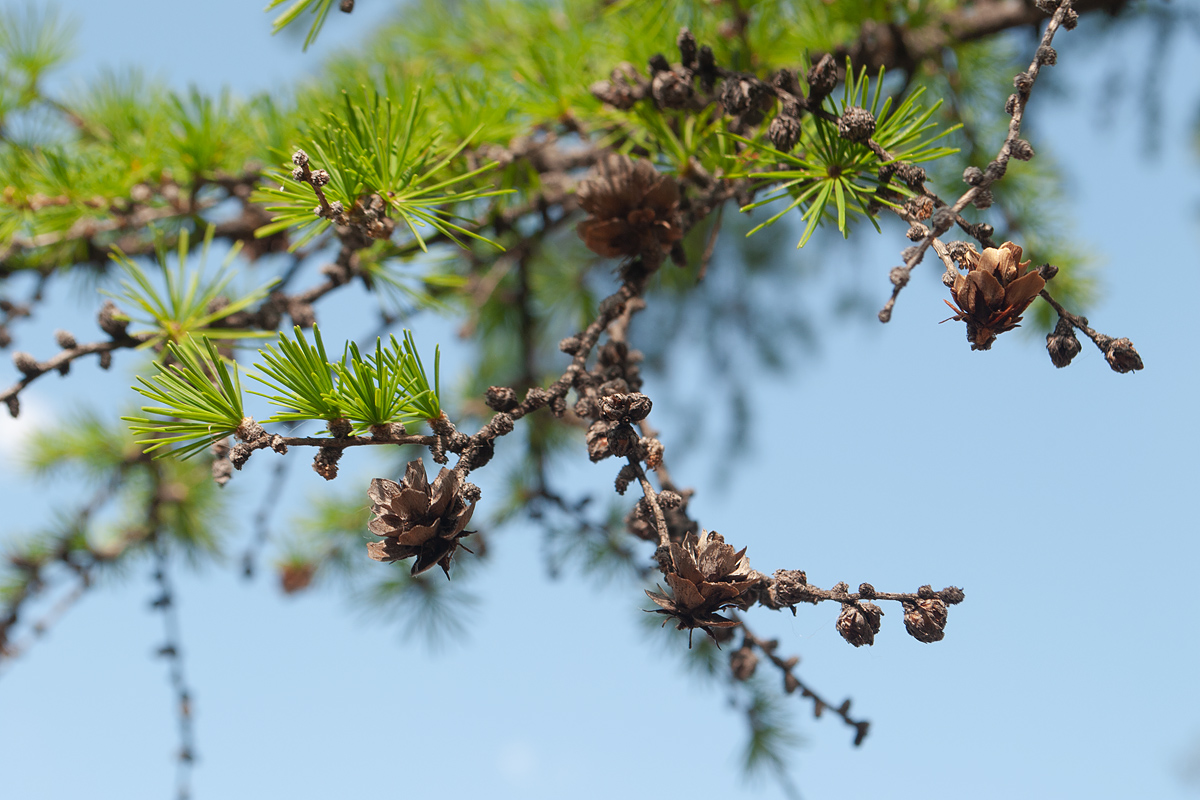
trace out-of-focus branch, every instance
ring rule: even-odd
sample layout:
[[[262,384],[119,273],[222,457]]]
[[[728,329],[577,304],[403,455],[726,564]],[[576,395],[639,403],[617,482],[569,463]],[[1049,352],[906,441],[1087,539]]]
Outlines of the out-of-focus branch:
[[[755,634],[746,624],[742,615],[734,614],[733,617],[740,623],[745,645],[758,650],[782,673],[785,692],[789,694],[799,691],[801,698],[812,699],[814,716],[819,718],[827,708],[837,715],[846,725],[855,729],[854,746],[862,745],[869,730],[870,722],[866,720],[856,720],[850,714],[851,701],[848,697],[840,706],[835,706],[818,694],[795,674],[795,669],[800,660],[798,656],[783,658],[776,654],[779,644],[778,640],[765,640]]]

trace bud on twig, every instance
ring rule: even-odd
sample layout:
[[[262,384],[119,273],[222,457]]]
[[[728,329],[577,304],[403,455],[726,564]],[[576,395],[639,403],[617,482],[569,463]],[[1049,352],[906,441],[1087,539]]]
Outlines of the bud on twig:
[[[485,393],[485,403],[493,410],[499,412],[509,412],[516,408],[519,404],[515,392],[512,388],[506,387],[490,386]]]
[[[865,142],[874,134],[876,127],[875,117],[865,109],[857,107],[847,107],[839,118],[837,124],[839,136],[853,142]]]
[[[1081,345],[1070,322],[1061,316],[1054,331],[1046,336],[1047,350],[1055,367],[1060,368],[1068,366],[1076,355],[1081,351]]]
[[[17,351],[12,354],[12,360],[17,369],[26,377],[35,377],[41,373],[37,360],[29,353],[22,351]]]
[[[837,82],[837,68],[834,58],[826,53],[817,64],[810,68],[806,76],[806,80],[810,87],[809,98],[810,104],[815,101],[819,101],[831,93]]]
[[[1128,338],[1112,339],[1108,337],[1101,338],[1109,340],[1102,345],[1106,359],[1113,370],[1119,373],[1125,373],[1143,369],[1143,363],[1132,343]]]
[[[98,318],[99,327],[113,339],[119,339],[127,336],[126,330],[130,322],[129,318],[110,300],[106,300],[99,311]]]
[[[730,667],[734,678],[739,681],[746,681],[754,675],[758,661],[758,657],[749,646],[744,645],[730,655]]]

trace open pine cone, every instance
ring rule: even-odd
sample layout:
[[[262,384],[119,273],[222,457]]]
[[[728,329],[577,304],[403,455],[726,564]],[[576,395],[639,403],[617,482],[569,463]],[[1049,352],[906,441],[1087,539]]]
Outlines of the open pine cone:
[[[368,493],[373,502],[372,511],[377,516],[368,523],[369,531],[384,540],[368,543],[369,556],[378,561],[389,562],[417,556],[410,573],[416,576],[438,564],[449,577],[448,567],[461,538],[473,532],[464,530],[473,515],[474,503],[467,503],[461,495],[461,480],[455,472],[443,467],[431,486],[428,482],[422,461],[414,460],[408,464],[401,484],[380,477],[372,480]]]
[[[967,250],[969,270],[966,275],[958,274],[950,290],[957,305],[946,301],[956,313],[952,319],[966,322],[968,338],[973,350],[986,350],[990,348],[997,335],[1017,327],[1022,314],[1045,286],[1045,279],[1035,271],[1029,271],[1029,261],[1021,263],[1022,247],[1007,241],[998,248],[986,248],[981,255],[973,250]]]
[[[577,231],[589,249],[602,256],[614,258],[640,255],[648,265],[657,266],[674,243],[680,240],[683,234],[679,210],[680,194],[674,178],[660,173],[647,161],[610,153],[603,158],[580,184],[577,194],[578,201],[589,217],[577,225]]]
[[[737,626],[736,622],[714,612],[731,607],[745,607],[749,602],[742,602],[749,589],[761,580],[762,576],[750,568],[745,556],[745,548],[739,551],[728,545],[719,533],[702,531],[700,535],[688,534],[682,544],[671,542],[670,549],[673,569],[664,576],[673,593],[673,598],[657,592],[645,592],[659,608],[656,612],[676,619],[679,630],[701,628],[712,636],[712,629]]]

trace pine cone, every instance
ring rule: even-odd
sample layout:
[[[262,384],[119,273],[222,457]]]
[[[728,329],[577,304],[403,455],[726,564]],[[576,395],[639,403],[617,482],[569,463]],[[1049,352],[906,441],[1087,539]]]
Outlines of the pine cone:
[[[1072,326],[1068,320],[1060,317],[1054,331],[1046,336],[1047,348],[1053,364],[1058,368],[1062,368],[1068,366],[1076,355],[1081,351],[1081,346]]]
[[[1045,285],[1045,279],[1035,271],[1029,269],[1029,262],[1020,263],[1023,248],[1007,241],[998,248],[986,248],[981,255],[972,250],[967,250],[968,274],[955,276],[951,292],[957,305],[947,302],[956,313],[953,319],[966,322],[968,338],[974,351],[990,349],[997,335],[1017,327],[1023,313]]]
[[[438,564],[449,578],[448,567],[461,538],[473,532],[464,530],[471,518],[475,504],[464,499],[459,476],[453,471],[443,468],[431,486],[428,482],[422,461],[414,460],[408,464],[404,478],[400,484],[381,478],[373,479],[368,492],[376,518],[370,521],[368,528],[373,535],[384,537],[383,541],[368,543],[369,556],[378,561],[390,562],[416,556],[410,574],[417,575]]]
[[[316,570],[316,564],[303,562],[291,562],[280,565],[279,570],[280,585],[284,593],[290,595],[304,590],[310,586]]]
[[[1104,350],[1106,359],[1113,370],[1120,373],[1125,373],[1143,369],[1143,363],[1132,343],[1127,337],[1110,341]]]
[[[873,645],[875,635],[880,631],[880,619],[883,614],[882,610],[875,604],[868,602],[860,603],[844,603],[836,625],[839,634],[848,642],[854,646]]]
[[[921,642],[928,643],[940,641],[944,636],[944,630],[947,620],[947,608],[941,599],[921,599],[913,603],[906,602],[904,620],[908,633]]]
[[[673,243],[681,239],[683,235],[679,210],[679,191],[675,179],[657,172],[647,160],[635,161],[624,155],[608,154],[581,184],[577,194],[579,204],[591,215],[577,226],[577,231],[589,249],[602,256],[615,258],[641,255],[648,265],[658,266]]]
[[[714,613],[728,607],[745,607],[747,591],[763,577],[750,568],[745,556],[745,548],[738,552],[717,533],[702,531],[699,537],[689,534],[681,544],[673,542],[669,545],[673,569],[664,576],[673,593],[673,598],[658,592],[645,592],[660,609],[655,612],[676,618],[678,630],[701,628],[712,637],[714,628],[736,627],[736,622]]]
[[[739,649],[733,652],[730,657],[730,666],[733,677],[740,682],[748,680],[754,675],[758,661],[757,656],[749,646],[744,645]]]

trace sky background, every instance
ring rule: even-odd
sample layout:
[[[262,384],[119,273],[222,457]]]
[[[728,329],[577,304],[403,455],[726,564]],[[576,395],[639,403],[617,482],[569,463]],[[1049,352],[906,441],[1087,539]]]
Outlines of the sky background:
[[[1088,21],[1057,39],[1056,93],[1034,89],[1031,143],[1062,166],[1073,236],[1103,263],[1102,298],[1087,315],[1106,334],[1131,337],[1147,364],[1143,373],[1117,376],[1089,342],[1071,368],[1054,370],[1038,336],[1006,335],[987,353],[970,352],[959,324],[936,325],[946,314],[936,259],[920,266],[888,326],[837,316],[830,306],[850,286],[884,301],[903,240],[895,228],[879,237],[863,225],[856,246],[822,248],[823,272],[801,285],[820,332],[819,345],[786,373],[760,376],[751,453],[720,473],[713,455],[695,448],[674,459],[671,409],[654,413],[677,481],[699,488],[692,515],[748,550],[757,569],[803,568],[817,586],[867,581],[884,590],[961,585],[967,602],[951,609],[945,641],[929,646],[909,638],[892,603],[874,648],[852,649],[835,633],[833,604],[781,614],[758,608],[749,619],[802,659],[801,677],[837,702],[848,695],[873,728],[862,748],[832,715],[812,721],[807,704],[789,701],[804,739],[790,770],[804,797],[1179,798],[1200,796],[1200,659],[1193,587],[1200,551],[1195,517],[1198,366],[1189,306],[1199,291],[1200,170],[1189,140],[1200,103],[1200,49],[1193,33],[1165,51],[1139,28],[1096,48]],[[745,730],[722,688],[686,675],[666,636],[646,635],[637,588],[600,585],[569,570],[556,582],[546,576],[536,527],[516,525],[491,538],[492,562],[472,578],[468,636],[436,651],[330,590],[283,598],[269,574],[245,582],[235,564],[176,576],[187,670],[195,701],[198,761],[193,780],[195,798],[463,797],[600,799],[615,796],[780,797],[774,783],[746,783],[736,768]],[[151,656],[161,639],[161,618],[146,608],[153,591],[146,566],[91,592],[32,650],[0,673],[0,770],[5,798],[162,798],[172,793],[177,734],[165,663]],[[333,14],[314,48],[302,55],[296,38],[274,37],[258,4],[220,0],[203,4],[72,0],[58,5],[81,21],[76,57],[59,78],[67,84],[105,66],[138,64],[178,87],[231,88],[242,96],[287,85],[382,20],[383,4],[362,0],[352,17]],[[21,425],[0,422],[6,457],[29,425],[50,423],[91,397],[124,400],[130,380],[119,359],[111,374],[80,363],[67,381],[48,376],[23,394]],[[30,531],[63,496],[22,478],[7,457],[0,478],[0,543]],[[17,346],[45,358],[63,313],[79,315],[75,335],[93,338],[95,300],[61,290],[17,331]],[[1136,79],[1156,52],[1164,109],[1152,153]],[[349,312],[355,298],[338,294],[320,310],[327,339],[362,335]],[[303,495],[331,488],[299,464],[275,530],[303,511]],[[699,392],[708,379],[700,353],[669,377],[674,397]],[[444,371],[456,362],[451,321],[422,320],[417,341],[442,343]],[[273,464],[264,454],[225,489],[248,497],[263,486]],[[563,464],[563,476],[611,486],[613,466]],[[1124,90],[1114,101],[1105,79],[1118,51],[1133,61]],[[372,477],[368,457],[350,453],[336,490]],[[490,491],[486,469],[478,475],[485,513]],[[247,531],[254,504],[242,504],[238,524]],[[655,399],[665,394],[652,378],[644,390]],[[810,258],[786,246],[779,259]]]

